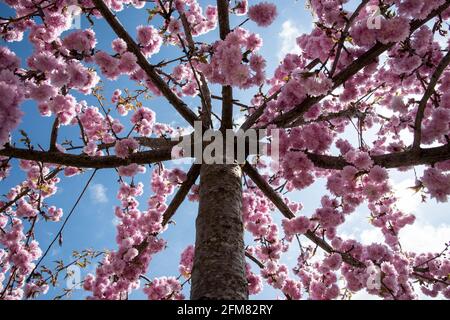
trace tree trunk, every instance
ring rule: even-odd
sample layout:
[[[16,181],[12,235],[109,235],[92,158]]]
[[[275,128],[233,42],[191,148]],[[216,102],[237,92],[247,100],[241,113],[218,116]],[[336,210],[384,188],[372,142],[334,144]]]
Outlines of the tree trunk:
[[[237,165],[202,165],[200,187],[200,199],[198,216],[196,220],[196,235],[195,256],[192,274],[191,299],[197,300],[202,299],[211,299],[220,300],[224,299],[241,300],[248,299],[248,289],[245,271],[244,230],[241,212],[242,202],[242,186],[241,179],[242,175],[241,168]]]

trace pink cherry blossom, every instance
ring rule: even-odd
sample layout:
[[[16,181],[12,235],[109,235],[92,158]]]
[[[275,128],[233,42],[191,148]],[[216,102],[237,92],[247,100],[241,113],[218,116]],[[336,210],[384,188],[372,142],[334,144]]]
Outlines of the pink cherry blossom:
[[[276,6],[273,4],[265,2],[261,2],[261,3],[254,5],[250,6],[248,10],[248,15],[251,20],[255,22],[258,26],[265,27],[269,26],[275,19],[277,15],[277,13]]]
[[[117,156],[124,159],[128,157],[131,154],[136,151],[139,145],[137,141],[135,139],[129,138],[131,139],[125,139],[117,141],[115,147],[115,151]]]
[[[308,0],[308,9],[314,20],[311,30],[285,37],[289,24],[284,24],[279,48],[274,40],[275,29],[256,34],[260,27],[273,27],[278,14],[276,5],[263,1],[234,0],[206,3],[196,0],[152,1],[129,0],[41,2],[6,0],[0,31],[4,44],[0,49],[0,177],[4,191],[0,201],[0,300],[52,298],[57,274],[61,281],[67,265],[94,266],[81,280],[88,299],[119,300],[133,298],[138,290],[151,300],[185,299],[186,284],[196,289],[204,278],[219,284],[208,291],[234,295],[240,299],[261,293],[269,286],[280,299],[347,299],[362,291],[383,299],[450,298],[448,243],[442,243],[442,250],[412,249],[407,234],[410,225],[422,228],[424,216],[405,206],[395,186],[400,175],[413,181],[409,186],[424,203],[447,202],[450,191],[450,162],[448,152],[450,125],[450,78],[447,30],[450,14],[448,0],[411,0],[364,1],[356,14],[354,2],[339,0]],[[64,196],[72,183],[106,169],[117,184],[113,213],[115,242],[85,261],[61,261],[53,267],[50,255],[58,241],[65,249],[67,228],[55,238],[41,239],[47,228],[56,229],[68,210],[57,193],[63,180]],[[170,138],[176,135],[188,138],[195,120],[218,132],[243,126],[266,130],[259,139],[275,149],[264,155],[259,150],[245,158],[248,163],[217,164],[224,174],[209,176],[205,165],[189,167],[168,161],[154,161],[153,154],[162,159],[169,153],[183,160],[186,155]],[[199,276],[195,274],[209,256],[195,259],[195,251],[204,253],[205,241],[183,244],[179,263],[175,263],[176,275],[163,276],[155,267],[154,256],[173,246],[170,229],[182,230],[174,211],[183,199],[199,203],[202,212],[197,217],[198,238],[206,233],[214,246],[242,257],[229,260],[224,254],[213,256],[223,267]],[[374,233],[374,242],[354,234],[354,218],[361,218]],[[205,197],[230,203],[212,212],[205,204]],[[81,9],[81,27],[76,28],[70,12],[74,5]],[[242,183],[225,184],[230,167]],[[229,241],[214,241],[219,230],[230,236]],[[204,221],[219,212],[221,221]],[[213,186],[204,190],[205,180]],[[430,218],[440,206],[427,213]],[[230,211],[234,219],[225,219]]]

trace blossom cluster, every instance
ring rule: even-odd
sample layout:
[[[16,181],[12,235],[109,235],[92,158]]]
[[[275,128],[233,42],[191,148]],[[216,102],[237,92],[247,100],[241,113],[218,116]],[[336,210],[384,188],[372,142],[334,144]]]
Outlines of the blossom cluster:
[[[0,121],[2,124],[0,131],[0,145],[2,145],[9,141],[9,133],[17,127],[23,114],[18,107],[24,98],[23,89],[23,85],[20,80],[14,73],[19,67],[20,61],[18,57],[6,47],[0,47],[0,94],[2,98],[0,101]]]
[[[185,179],[185,173],[177,169],[173,170],[153,171],[152,178],[152,189],[155,194],[148,199],[148,210],[144,211],[139,210],[139,202],[137,198],[143,195],[143,183],[129,184],[122,181],[117,197],[121,202],[121,206],[115,208],[115,215],[118,220],[116,241],[118,245],[118,249],[105,255],[101,265],[96,269],[96,273],[87,275],[84,281],[84,288],[92,293],[91,299],[119,299],[140,286],[140,275],[145,274],[153,255],[165,249],[165,241],[157,236],[166,229],[162,222],[164,213],[167,207],[166,202],[167,198],[174,190],[178,183]],[[176,292],[179,284],[176,280],[169,278],[161,278],[154,281],[148,286],[144,290],[150,299],[165,299],[173,293],[173,298],[181,298]]]
[[[177,11],[181,14],[185,15],[186,19],[189,24],[189,26],[192,36],[196,37],[206,33],[216,28],[218,18],[217,7],[212,5],[208,5],[204,11],[197,0],[191,0],[187,1],[181,0],[176,0],[173,5]],[[180,21],[172,18],[168,26],[168,30],[174,35],[178,33],[181,30]]]
[[[262,27],[266,27],[272,24],[275,19],[277,15],[277,10],[275,4],[264,2],[254,5],[250,6],[248,10],[248,16],[250,20],[254,21],[257,25]]]
[[[265,70],[266,62],[264,58],[256,53],[262,45],[262,40],[258,35],[249,32],[241,28],[237,28],[233,32],[229,33],[223,41],[216,42],[213,46],[213,54],[208,64],[204,63],[197,66],[204,74],[210,82],[233,86],[243,89],[262,84],[265,78]]]
[[[186,278],[190,278],[192,271],[195,249],[193,245],[190,245],[182,252],[179,266],[179,270],[181,275]]]
[[[12,189],[6,196],[7,201],[14,204],[9,206],[6,202],[0,201],[0,207],[5,208],[0,214],[0,243],[2,247],[0,251],[0,290],[2,294],[1,299],[21,299],[41,293],[45,294],[49,286],[44,282],[39,281],[39,276],[27,283],[26,281],[35,267],[36,260],[40,258],[42,253],[37,240],[31,239],[30,232],[26,230],[29,221],[37,221],[41,219],[56,222],[60,220],[63,214],[63,210],[46,204],[45,200],[55,194],[57,190],[57,185],[60,179],[55,177],[47,178],[52,168],[47,166],[43,167],[35,162],[22,160],[19,167],[26,172],[26,180]],[[4,286],[14,273],[14,285],[6,290]],[[27,196],[21,196],[23,190],[28,190]]]

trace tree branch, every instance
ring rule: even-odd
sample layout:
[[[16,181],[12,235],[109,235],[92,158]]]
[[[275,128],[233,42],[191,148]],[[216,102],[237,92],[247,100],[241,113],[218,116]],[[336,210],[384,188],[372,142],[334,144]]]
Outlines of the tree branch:
[[[288,125],[289,126],[285,129],[290,128],[291,128],[318,122],[329,121],[340,118],[344,117],[348,118],[352,117],[356,115],[363,114],[356,106],[352,106],[347,109],[341,111],[330,113],[324,115],[320,115],[317,119],[307,121],[302,118],[299,119],[292,124]]]
[[[57,234],[56,234],[51,242],[36,264],[26,280],[26,282],[29,282],[32,277],[33,277],[34,273],[47,255],[55,242],[61,237],[64,229],[66,225],[82,198],[94,177],[97,171],[98,170],[94,170],[81,192],[76,201],[72,207],[69,213],[66,217]]]
[[[218,17],[220,36],[221,39],[224,40],[230,32],[229,11],[229,0],[217,0],[218,16]]]
[[[274,93],[264,101],[262,105],[258,107],[255,111],[246,118],[245,122],[241,125],[240,130],[246,131],[247,130],[251,128],[259,119],[263,114],[269,102],[277,98],[281,91],[282,90],[278,90]]]
[[[450,159],[450,145],[445,145],[443,146],[425,149],[413,150],[374,156],[371,157],[375,165],[378,165],[387,169],[421,165],[432,165],[439,162],[445,161]],[[336,170],[341,170],[346,166],[352,165],[342,157],[305,153],[317,168]]]
[[[140,48],[138,45],[124,28],[115,16],[105,4],[102,0],[92,0],[99,11],[117,35],[119,37],[127,43],[128,51],[134,53],[137,59],[137,62],[141,68],[145,71],[147,75],[155,85],[167,99],[172,106],[176,109],[185,120],[193,126],[197,118],[196,114],[176,95],[158,74],[155,69],[155,67],[150,64],[142,53]]]
[[[223,99],[222,106],[222,117],[221,130],[232,129],[233,125],[233,91],[231,86],[222,86],[222,95]],[[220,37],[223,41],[230,32],[229,13],[229,0],[217,0],[218,14]]]
[[[261,106],[247,118],[240,128],[241,130],[245,131],[252,127],[259,119],[263,114],[269,102],[277,98],[279,94],[281,90],[282,89],[278,90],[265,100]],[[314,68],[316,65],[320,63],[320,59],[316,58],[305,67],[306,70],[310,70]]]
[[[195,51],[195,43],[193,39],[191,29],[188,21],[186,17],[185,13],[181,13],[180,16],[188,45],[190,51],[186,55],[193,72],[196,80],[198,84],[201,96],[202,106],[202,115],[203,127],[207,128],[211,127],[212,123],[211,114],[212,107],[211,98],[211,93],[208,86],[207,81],[205,77],[201,71],[195,70],[192,63],[191,56]],[[199,73],[200,79],[196,78]],[[182,41],[181,36],[179,41]]]
[[[200,175],[201,165],[197,164],[193,164],[187,174],[187,178],[182,184],[171,201],[163,215],[163,219],[162,224],[163,226],[167,225],[182,203],[199,176]],[[148,240],[144,240],[137,248],[140,254],[148,245]],[[135,261],[137,260],[137,256],[134,260]]]
[[[245,256],[248,258],[258,266],[261,270],[265,268],[265,265],[255,257],[252,255],[247,251],[245,251]],[[283,292],[287,300],[292,300],[292,298],[287,294]]]
[[[333,81],[332,91],[337,88],[350,78],[372,62],[383,53],[395,45],[395,43],[383,44],[378,42],[369,50],[363,54],[349,65],[332,79]],[[269,123],[271,124],[275,124],[280,127],[285,126],[299,118],[314,105],[323,99],[328,95],[323,95],[316,97],[308,97],[301,103],[289,111],[278,116]],[[450,6],[450,1],[448,0],[444,4],[430,13],[427,18],[420,20],[414,20],[410,25],[410,30],[411,34],[423,25],[425,24],[433,18],[441,13]]]
[[[168,223],[182,203],[192,187],[195,183],[200,174],[201,165],[197,164],[193,164],[187,174],[187,178],[182,184],[171,201],[169,205],[163,215],[163,219],[162,224],[165,225]]]
[[[260,269],[264,269],[264,264],[255,257],[252,255],[247,251],[245,251],[245,256],[255,263]]]
[[[247,109],[250,108],[249,106],[243,103],[239,102],[239,100],[234,99],[233,102],[234,105],[237,106]],[[223,97],[215,95],[212,95],[211,98],[213,99],[222,101],[223,99]]]
[[[25,187],[24,189],[11,200],[6,203],[1,207],[0,208],[0,213],[7,211],[5,210],[7,209],[13,205],[19,200],[25,196],[31,191],[31,187]],[[44,177],[44,182],[52,179],[57,176],[58,173],[62,171],[62,169],[58,168],[49,173],[48,175]]]
[[[255,184],[264,194],[277,208],[287,219],[293,219],[295,216],[280,196],[252,166],[248,163],[246,163],[243,168],[244,172],[250,177]],[[341,252],[337,251],[323,239],[318,236],[313,232],[309,230],[305,234],[306,237],[327,253],[336,253],[340,254],[344,262],[357,268],[366,268],[365,264],[346,252]],[[427,273],[418,267],[414,267],[412,275],[432,283],[435,282],[440,282],[447,285],[450,285],[448,282],[428,277],[421,273]],[[246,256],[250,258],[248,253]]]
[[[354,21],[358,16],[360,12],[369,1],[370,0],[363,0],[357,8],[349,19],[343,31],[342,31],[340,39],[338,43],[338,46],[334,61],[332,67],[330,71],[330,76],[331,78],[334,74],[337,68],[345,41],[348,35],[351,26]]]
[[[177,141],[164,137],[157,138],[141,137],[135,137],[134,139],[142,146],[147,147],[153,149],[158,149],[171,148],[180,143],[184,137],[182,137]],[[108,147],[112,147],[116,144],[115,143],[113,144],[108,144]]]
[[[126,166],[134,163],[139,164],[149,164],[164,161],[171,160],[171,152],[172,148],[167,148],[147,151],[131,154],[128,158],[124,159],[114,156],[99,156],[77,155],[64,153],[57,151],[41,151],[17,148],[6,145],[5,148],[0,150],[0,156],[3,156],[52,164],[81,168],[90,168],[99,169],[114,168],[122,166]]]
[[[251,178],[251,179],[255,184],[266,196],[280,211],[286,218],[290,219],[295,218],[295,216],[278,193],[275,192],[269,184],[258,172],[250,163],[246,162],[244,166],[243,165],[243,170],[246,175]]]
[[[172,148],[183,141],[183,139],[190,137],[192,139],[193,134],[182,136],[177,140],[172,140],[171,138],[163,137],[154,138],[146,137],[133,137],[133,139],[137,141],[140,146],[149,148],[157,150],[159,149]],[[102,143],[97,146],[98,150],[103,150],[114,147],[116,143],[114,142],[112,143]],[[85,146],[77,146],[75,147],[67,148],[66,150],[70,151],[78,149],[83,149]]]
[[[57,146],[56,148],[58,134],[59,126],[59,119],[60,118],[56,117],[53,124],[51,134],[49,147],[49,151],[57,151]]]
[[[243,168],[244,173],[248,175],[256,185],[287,219],[291,219],[295,218],[295,216],[278,193],[274,191],[267,181],[247,162]],[[332,253],[336,252],[326,241],[317,236],[314,232],[309,231],[304,235],[314,243],[328,253]],[[359,261],[349,254],[339,252],[345,262],[353,266],[360,267],[366,267],[363,263]]]
[[[414,136],[413,149],[420,149],[421,142],[422,128],[422,122],[424,118],[425,109],[430,98],[433,94],[435,87],[437,84],[446,67],[450,64],[450,50],[441,61],[433,74],[426,90],[419,104],[415,121],[414,130]]]

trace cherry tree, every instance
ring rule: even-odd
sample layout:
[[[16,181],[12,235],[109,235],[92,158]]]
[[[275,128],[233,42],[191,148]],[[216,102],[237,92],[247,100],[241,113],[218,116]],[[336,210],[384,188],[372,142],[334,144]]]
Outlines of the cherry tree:
[[[252,26],[269,27],[280,13],[272,2],[221,0],[204,5],[195,0],[3,0],[16,13],[14,17],[0,17],[1,35],[5,42],[28,41],[33,51],[25,60],[6,43],[0,47],[0,180],[6,179],[19,169],[26,173],[26,180],[10,190],[0,204],[0,299],[26,299],[42,295],[71,264],[93,258],[101,258],[95,272],[84,277],[81,283],[92,299],[126,299],[134,290],[142,290],[151,299],[183,299],[182,289],[188,281],[191,285],[190,299],[245,299],[260,292],[266,284],[278,290],[285,299],[341,299],[362,290],[385,299],[414,299],[420,294],[450,298],[450,261],[446,255],[450,244],[442,243],[442,252],[412,252],[401,249],[401,229],[415,222],[414,214],[400,210],[389,176],[397,170],[410,173],[416,180],[415,190],[430,201],[447,202],[450,191],[450,54],[446,37],[450,15],[450,0],[377,0],[310,0],[307,4],[315,19],[313,31],[295,39],[301,53],[286,55],[271,75],[266,72],[266,60],[260,53],[262,38],[251,30]],[[118,220],[116,242],[106,254],[83,250],[72,263],[61,263],[53,272],[42,264],[50,248],[41,248],[34,232],[37,224],[61,222],[62,227],[50,246],[60,239],[69,216],[50,202],[56,192],[60,180],[83,174],[91,175],[77,203],[98,170],[109,170],[118,177],[118,205],[113,213]],[[157,115],[140,100],[147,95],[163,97],[190,126],[222,133],[232,130],[266,129],[266,136],[257,137],[279,147],[279,160],[246,149],[246,161],[197,161],[187,170],[166,168],[163,163],[188,156],[177,148],[178,143],[196,134],[156,121]],[[198,202],[195,246],[188,244],[180,257],[179,275],[150,279],[146,276],[153,256],[164,250],[166,242],[162,235],[184,200]],[[364,206],[370,210],[370,224],[382,232],[385,242],[366,245],[338,235],[339,226]],[[47,146],[35,145],[20,124],[24,111],[20,104],[32,99],[41,116],[53,118]],[[319,207],[313,212],[305,212],[293,192],[306,189],[319,180],[327,181]],[[148,24],[126,31],[115,12],[137,9],[149,17]],[[100,79],[116,80],[126,76],[140,88],[134,92],[120,87],[106,100],[99,87]],[[96,24],[104,20],[117,37],[106,51],[97,48],[102,36],[95,34]],[[141,206],[137,199],[144,193],[144,183],[134,181],[150,167],[152,196]],[[296,267],[290,268],[279,260],[291,247],[298,255]],[[90,29],[71,29],[75,12],[91,21]],[[178,53],[173,60],[157,59],[162,46]],[[62,140],[60,132],[71,127],[77,132],[70,141]],[[81,99],[82,95],[97,97],[99,105],[91,105]],[[214,42],[199,41],[207,33],[219,35]],[[247,92],[248,102],[235,99],[236,92]],[[229,19],[238,15],[243,23],[232,27]],[[255,240],[245,244],[244,231]],[[281,225],[275,222],[275,215],[284,215]],[[344,137],[351,131],[358,143]],[[186,100],[195,101],[199,109],[190,107]],[[210,141],[200,143],[202,150],[208,149]]]

